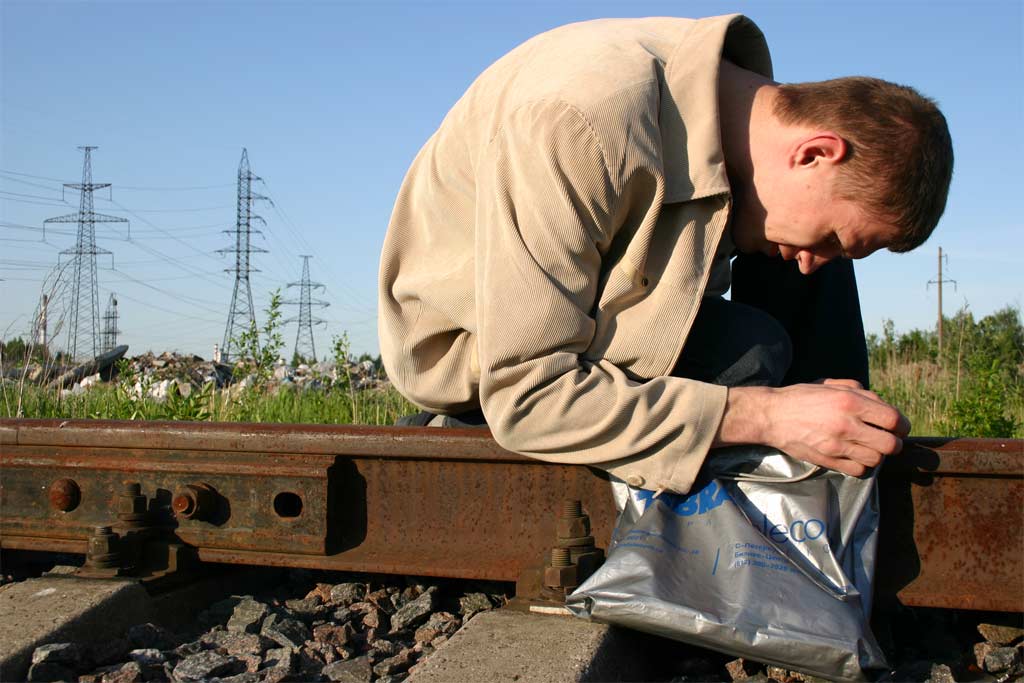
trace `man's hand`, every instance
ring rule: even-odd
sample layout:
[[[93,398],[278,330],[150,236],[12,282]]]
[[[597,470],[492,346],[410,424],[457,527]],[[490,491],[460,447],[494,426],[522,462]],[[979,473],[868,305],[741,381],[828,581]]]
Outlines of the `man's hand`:
[[[883,401],[877,394],[863,389],[857,381],[828,379],[820,383],[796,385],[782,388],[752,387],[730,388],[725,412],[714,446],[748,443],[763,444],[777,448],[795,458],[854,476],[861,476],[870,468],[879,465],[886,455],[898,453],[902,448],[902,439],[910,432],[910,422],[897,409]]]

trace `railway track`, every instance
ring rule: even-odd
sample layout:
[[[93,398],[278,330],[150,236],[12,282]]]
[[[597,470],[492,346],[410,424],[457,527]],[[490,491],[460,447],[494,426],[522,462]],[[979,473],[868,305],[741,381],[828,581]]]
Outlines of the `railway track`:
[[[39,420],[0,420],[0,548],[87,554],[84,573],[94,576],[134,575],[149,581],[180,575],[197,561],[491,580],[515,582],[519,598],[555,599],[573,584],[551,580],[552,547],[568,547],[572,566],[584,573],[597,563],[610,538],[616,514],[605,474],[586,467],[545,463],[502,450],[484,430],[301,425]],[[1024,613],[1024,586],[1020,572],[1024,533],[1024,440],[918,438],[907,440],[903,454],[888,460],[881,475],[882,520],[876,602],[928,607]]]

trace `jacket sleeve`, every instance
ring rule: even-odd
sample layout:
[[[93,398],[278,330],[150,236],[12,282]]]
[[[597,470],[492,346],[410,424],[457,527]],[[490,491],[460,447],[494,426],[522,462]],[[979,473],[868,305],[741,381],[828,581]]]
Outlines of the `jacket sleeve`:
[[[522,107],[509,116],[477,162],[476,277],[481,406],[497,442],[511,450],[546,461],[595,465],[639,487],[685,492],[690,489],[723,415],[727,388],[675,377],[659,377],[639,383],[606,359],[593,362],[581,360],[594,335],[595,322],[591,314],[598,298],[603,254],[614,234],[613,216],[622,214],[623,191],[615,179],[596,135],[579,111],[566,104],[541,102]]]

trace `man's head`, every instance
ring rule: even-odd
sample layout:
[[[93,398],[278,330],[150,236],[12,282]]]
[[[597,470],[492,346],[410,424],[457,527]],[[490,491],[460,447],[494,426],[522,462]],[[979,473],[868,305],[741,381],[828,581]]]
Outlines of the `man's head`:
[[[872,78],[854,77],[820,82],[782,85],[766,88],[761,111],[763,126],[751,120],[750,147],[753,177],[740,200],[740,218],[764,229],[741,228],[746,234],[733,236],[740,249],[777,253],[800,262],[801,271],[808,273],[835,257],[861,258],[882,247],[901,253],[917,247],[929,237],[943,212],[952,174],[953,152],[946,121],[933,102],[912,89]]]

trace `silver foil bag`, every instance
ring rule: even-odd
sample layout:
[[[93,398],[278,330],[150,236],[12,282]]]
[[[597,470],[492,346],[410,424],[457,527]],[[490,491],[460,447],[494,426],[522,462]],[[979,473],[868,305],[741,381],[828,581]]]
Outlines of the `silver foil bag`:
[[[778,451],[760,446],[713,450],[705,463],[704,473],[689,495],[655,494],[615,481],[612,488],[621,512],[605,564],[567,599],[567,607],[577,616],[618,625],[831,679],[864,680],[865,670],[886,668],[885,658],[869,628],[878,523],[878,503],[875,476],[859,479],[797,461]]]

